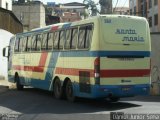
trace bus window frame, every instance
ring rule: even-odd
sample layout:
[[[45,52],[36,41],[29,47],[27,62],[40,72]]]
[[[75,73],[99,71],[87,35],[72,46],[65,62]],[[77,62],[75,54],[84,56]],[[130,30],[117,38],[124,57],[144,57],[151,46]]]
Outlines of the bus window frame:
[[[67,32],[67,30],[71,30],[71,39],[69,44],[70,44],[69,48],[67,50],[65,47],[65,45],[64,45],[64,51],[74,51],[79,50],[77,48],[77,44],[78,38],[79,28],[77,24],[76,26],[72,26],[69,28],[65,29]],[[72,43],[71,45],[72,41],[72,37],[74,37],[72,35],[73,29],[77,29],[77,38],[75,42],[76,42],[75,48],[73,50],[71,47]],[[65,42],[67,41],[64,41],[64,44],[66,43]]]
[[[46,51],[53,51],[54,39],[54,32],[47,32],[47,44]],[[52,34],[52,49],[50,49],[48,48],[49,42],[49,35]]]
[[[14,44],[14,53],[16,53],[16,54],[20,52],[19,49],[20,39],[19,35],[18,38],[17,36]],[[16,52],[15,48],[17,39],[18,41],[18,47],[17,45],[18,49]]]
[[[94,23],[87,23],[85,24],[79,25],[78,30],[78,34],[77,47],[78,50],[83,50],[81,51],[86,50],[90,50],[93,37],[94,29]],[[80,48],[78,47],[79,41],[79,33],[80,27],[84,27],[88,26],[91,25],[92,27],[92,34],[89,46],[88,48]],[[87,33],[86,36],[84,37],[87,37]],[[85,29],[85,31],[86,31],[86,30]],[[85,41],[86,43],[86,40]]]
[[[42,50],[43,42],[42,43],[43,39],[41,42],[41,51],[47,51],[48,38],[48,32],[44,32],[40,34],[42,35],[42,36],[46,34],[47,36],[46,40],[47,39],[45,42],[46,42],[45,46],[45,50],[44,47]],[[42,39],[44,38],[43,36]]]

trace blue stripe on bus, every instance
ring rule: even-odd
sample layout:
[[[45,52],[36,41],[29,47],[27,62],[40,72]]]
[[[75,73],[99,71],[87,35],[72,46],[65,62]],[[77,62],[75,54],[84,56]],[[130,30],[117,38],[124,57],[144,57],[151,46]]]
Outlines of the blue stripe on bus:
[[[131,89],[127,91],[123,91],[122,88],[126,86],[127,88],[127,85],[91,85],[91,93],[80,92],[79,89],[80,91],[80,85],[77,83],[75,83],[74,86],[74,95],[78,97],[93,98],[107,98],[111,92],[114,97],[130,97],[140,95],[149,95],[150,89],[150,84],[132,85],[128,85],[132,88]]]
[[[149,51],[71,51],[67,52],[69,51],[64,52],[66,51],[62,52],[64,51],[60,52],[62,53],[60,57],[100,57],[115,56],[137,56],[150,57],[151,52]]]
[[[67,23],[69,24],[64,24],[62,27],[62,29],[65,29],[70,28],[71,24],[72,23]]]
[[[52,28],[50,27],[46,27],[48,28],[44,28],[31,31],[22,33],[17,33],[17,35],[16,33],[17,37],[26,36],[32,35],[33,33],[37,33],[41,32],[48,31]]]
[[[46,72],[45,79],[40,81],[37,81],[37,79],[32,79],[31,81],[31,85],[35,87],[47,90],[49,90],[53,77],[53,73],[55,69],[57,63],[58,57],[60,53],[61,52],[53,52],[52,54],[51,52],[51,57],[50,58],[48,67]]]
[[[113,96],[118,97],[131,97],[139,95],[149,95],[150,91],[150,84],[141,84],[129,85],[92,85],[90,86],[91,90],[91,92],[89,93],[81,92],[80,89],[80,84],[78,83],[73,83],[74,95],[78,97],[93,98],[107,98],[110,93],[112,93]],[[19,77],[21,81],[22,84],[25,85],[29,85],[33,87],[42,89],[51,91],[53,89],[48,89],[48,81],[44,80],[41,80],[30,78],[31,82],[31,84],[27,84],[23,77]],[[129,86],[130,88],[130,89],[126,91],[125,91],[121,89],[126,87],[125,86],[128,88]],[[14,76],[10,75],[12,76],[8,76],[13,78]],[[12,82],[14,81],[9,81]]]

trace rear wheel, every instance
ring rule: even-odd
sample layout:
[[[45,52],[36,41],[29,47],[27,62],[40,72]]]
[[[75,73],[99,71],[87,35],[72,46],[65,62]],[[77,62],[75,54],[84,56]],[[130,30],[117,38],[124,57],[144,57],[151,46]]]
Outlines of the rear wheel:
[[[62,97],[62,90],[63,92],[61,85],[61,83],[59,79],[60,78],[56,78],[55,83],[54,81],[53,89],[54,95],[56,99],[61,99]]]
[[[21,86],[20,80],[18,75],[15,76],[16,86],[17,90],[23,90],[24,86],[22,84]]]
[[[66,97],[68,101],[73,102],[75,101],[75,97],[73,93],[73,88],[72,83],[69,79],[66,84],[65,90],[66,94]]]

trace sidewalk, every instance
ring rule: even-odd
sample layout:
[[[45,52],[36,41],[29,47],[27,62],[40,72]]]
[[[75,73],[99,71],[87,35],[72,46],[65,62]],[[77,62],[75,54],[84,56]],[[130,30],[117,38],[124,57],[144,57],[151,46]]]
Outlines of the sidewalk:
[[[0,86],[8,86],[8,84],[9,84],[7,80],[1,79],[0,80]]]
[[[4,80],[0,79],[0,93],[2,93],[8,90],[8,89],[15,88],[15,85],[11,83],[10,83],[6,80]]]
[[[2,93],[8,90],[9,86],[8,87],[8,82],[5,80],[0,80],[0,93]]]

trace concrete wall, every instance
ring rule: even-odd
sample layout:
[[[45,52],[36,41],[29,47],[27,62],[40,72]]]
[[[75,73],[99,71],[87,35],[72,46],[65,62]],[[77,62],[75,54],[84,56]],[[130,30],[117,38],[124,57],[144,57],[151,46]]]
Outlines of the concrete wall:
[[[24,31],[29,31],[35,28],[43,27],[46,26],[45,21],[45,9],[43,5],[44,4],[39,3],[39,4],[30,3],[32,4],[21,4],[13,5],[13,12],[20,21],[22,22]]]
[[[158,5],[154,5],[154,1],[152,1],[152,6],[149,10],[149,17],[152,17],[152,24],[151,31],[154,32],[160,32],[160,22],[159,24],[160,18],[160,2],[158,2]],[[155,22],[154,18],[155,20],[154,15],[155,15],[158,14],[158,25],[154,25],[154,20]]]
[[[11,11],[12,9],[12,0],[0,0],[0,7],[2,7],[3,8]],[[6,8],[7,7],[9,8]]]
[[[0,8],[0,28],[8,31],[14,34],[18,33],[23,31],[23,27],[21,23],[12,12],[12,11],[7,10],[2,8]]]
[[[151,39],[152,43],[151,41],[152,47],[151,62],[151,79],[152,83],[151,94],[154,95],[160,95],[160,38],[159,40],[160,36],[160,33],[156,33],[158,34],[151,34]]]

